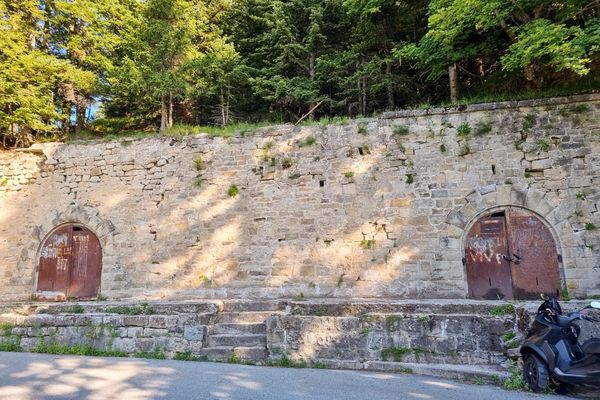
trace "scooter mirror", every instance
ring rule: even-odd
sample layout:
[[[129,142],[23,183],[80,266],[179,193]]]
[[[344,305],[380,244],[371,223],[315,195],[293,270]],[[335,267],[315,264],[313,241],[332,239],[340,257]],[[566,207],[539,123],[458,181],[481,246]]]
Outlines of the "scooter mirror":
[[[596,301],[592,302],[591,302],[590,306],[593,308],[598,309],[600,309],[600,302]]]

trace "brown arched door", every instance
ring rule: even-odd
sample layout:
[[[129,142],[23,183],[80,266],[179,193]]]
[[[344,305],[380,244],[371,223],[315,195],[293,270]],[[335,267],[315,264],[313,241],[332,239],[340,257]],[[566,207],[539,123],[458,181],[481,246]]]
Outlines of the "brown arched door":
[[[535,215],[522,209],[513,208],[481,217],[469,231],[465,245],[465,259],[469,297],[476,299],[538,299],[540,294],[551,295],[558,295],[560,287],[560,278],[557,248],[554,238],[548,228]]]
[[[95,234],[85,227],[70,224],[62,226],[53,231],[45,241],[40,252],[38,283],[37,288],[38,292],[51,292],[64,294],[65,298],[92,299],[97,297],[100,287],[102,259],[102,250],[98,239]]]

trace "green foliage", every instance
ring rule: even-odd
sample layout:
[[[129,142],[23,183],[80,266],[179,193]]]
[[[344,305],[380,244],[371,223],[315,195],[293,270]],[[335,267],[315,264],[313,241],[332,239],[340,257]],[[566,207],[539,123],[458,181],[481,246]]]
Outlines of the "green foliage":
[[[503,383],[502,386],[505,390],[527,390],[527,385],[523,378],[521,370],[515,362],[510,361],[508,366],[509,376]]]
[[[393,129],[393,133],[394,135],[403,136],[408,135],[410,132],[409,127],[404,125],[399,125],[401,126],[394,126]]]
[[[569,111],[575,114],[578,114],[587,113],[591,111],[591,107],[587,104],[580,104],[576,105],[569,107]]]
[[[300,292],[299,294],[293,297],[293,300],[296,301],[305,301],[306,299],[303,293],[304,292]]]
[[[524,120],[523,127],[526,131],[534,127],[537,121],[537,116],[535,113],[531,112],[524,116]]]
[[[307,368],[308,366],[307,362],[303,360],[296,361],[291,359],[285,354],[282,357],[274,360],[267,360],[266,365],[287,368]]]
[[[411,353],[410,352],[410,349],[405,348],[401,347],[390,347],[392,348],[387,348],[383,350],[382,349],[381,356],[384,361],[393,360],[391,361],[401,362],[403,357],[407,354]]]
[[[208,357],[204,356],[194,356],[191,351],[187,351],[185,352],[178,352],[174,355],[173,360],[184,361],[196,361],[194,362],[203,361],[208,361]]]
[[[348,178],[349,179],[354,177],[354,172],[350,171],[348,171],[343,174],[345,178]]]
[[[470,124],[467,122],[466,122],[457,127],[457,135],[460,136],[468,136],[471,132],[472,130]]]
[[[193,161],[194,165],[196,171],[201,171],[204,167],[204,161],[202,157],[202,156],[199,155],[195,157]]]
[[[446,144],[441,144],[440,147],[440,152],[442,153],[446,153],[447,149],[445,145]]]
[[[447,86],[444,82],[449,66],[456,64],[462,103],[550,96],[593,91],[599,87],[600,23],[596,10],[585,2],[573,0],[556,3],[539,0],[512,2],[477,0],[356,0],[316,1],[248,0],[241,2],[222,0],[199,2],[191,0],[6,1],[0,4],[0,26],[5,34],[0,37],[0,142],[3,147],[26,146],[33,140],[60,140],[140,138],[160,134],[175,136],[203,133],[215,136],[245,135],[257,132],[256,120],[272,123],[295,122],[312,110],[302,124],[346,124],[349,117],[364,116],[401,107],[445,102]],[[94,122],[87,116],[90,106],[100,107]],[[409,135],[407,127],[391,127],[395,135]],[[365,121],[358,125],[359,134],[368,134]]]
[[[227,192],[230,197],[235,197],[239,194],[239,190],[237,186],[235,185],[231,185],[228,189],[228,191]]]
[[[283,169],[288,169],[292,167],[296,162],[294,159],[287,157],[283,159],[281,164]]]
[[[550,143],[544,138],[540,138],[542,139],[538,139],[536,142],[541,151],[546,152],[550,149]]]
[[[100,293],[99,293],[96,298],[97,301],[104,301],[108,300],[108,297]]]
[[[299,147],[306,147],[314,145],[316,143],[316,139],[315,137],[311,135],[312,136],[308,136],[302,140],[298,142]]]
[[[410,184],[414,183],[414,174],[409,173],[405,175],[407,176],[406,177],[405,182],[406,184]]]
[[[503,340],[504,342],[508,342],[515,338],[516,335],[514,331],[510,331],[503,335]]]
[[[13,328],[15,328],[15,325],[7,322],[1,322],[0,325],[0,334],[1,332],[3,336],[10,336]]]
[[[137,358],[148,359],[159,359],[163,360],[166,359],[166,355],[162,349],[157,348],[152,351],[146,352],[139,351],[134,353],[133,357]]]
[[[586,223],[585,226],[585,230],[590,231],[596,230],[597,228],[597,226],[595,224],[591,223]]]
[[[0,339],[0,352],[22,352],[23,350],[20,345],[18,341],[19,340],[11,339],[7,340],[5,339]]]
[[[361,239],[360,246],[361,248],[370,250],[374,248],[376,243],[377,242],[373,239],[363,239],[362,241]]]
[[[84,312],[85,311],[84,307],[78,304],[77,304],[70,306],[68,312],[71,313],[76,314],[80,314]]]
[[[492,123],[489,121],[481,121],[476,124],[474,131],[474,134],[478,136],[486,135],[492,131]]]
[[[94,356],[111,357],[126,357],[128,356],[126,352],[118,350],[106,349],[108,350],[95,348],[89,345],[78,345],[70,346],[58,343],[54,341],[47,343],[41,339],[37,346],[31,349],[31,352],[48,354],[69,355]]]
[[[150,315],[155,313],[151,306],[147,303],[141,303],[140,305],[132,306],[118,306],[108,307],[106,310],[107,313],[121,314],[126,315]]]
[[[498,316],[512,314],[515,312],[514,305],[510,303],[506,303],[508,304],[504,304],[496,306],[491,310],[490,309],[490,314]]]
[[[578,192],[577,194],[576,192],[576,199],[579,200],[585,200],[586,198],[586,197],[582,192]]]

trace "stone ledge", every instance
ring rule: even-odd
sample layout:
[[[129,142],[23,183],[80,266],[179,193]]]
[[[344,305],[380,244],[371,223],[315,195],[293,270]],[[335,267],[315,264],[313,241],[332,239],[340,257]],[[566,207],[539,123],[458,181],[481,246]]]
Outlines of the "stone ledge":
[[[381,119],[392,119],[412,117],[419,117],[435,115],[444,115],[462,113],[486,111],[491,111],[507,109],[515,109],[527,107],[533,107],[546,106],[577,103],[582,102],[591,102],[600,100],[600,93],[587,94],[559,97],[513,101],[509,101],[463,105],[458,105],[446,107],[438,107],[422,110],[402,110],[382,113]]]

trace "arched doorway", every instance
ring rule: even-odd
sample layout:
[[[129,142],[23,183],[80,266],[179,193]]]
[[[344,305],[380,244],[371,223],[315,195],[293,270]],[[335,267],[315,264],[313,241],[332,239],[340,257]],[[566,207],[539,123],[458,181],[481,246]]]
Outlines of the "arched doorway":
[[[538,299],[540,294],[558,295],[560,287],[559,261],[556,243],[551,232],[537,216],[523,209],[511,207],[483,216],[477,220],[468,233],[465,243],[465,260],[469,297],[476,299]]]
[[[95,299],[99,293],[101,276],[102,260],[102,250],[97,236],[87,228],[77,224],[69,224],[58,227],[45,239],[40,252],[37,288],[38,292],[50,292],[63,294],[64,298]]]

